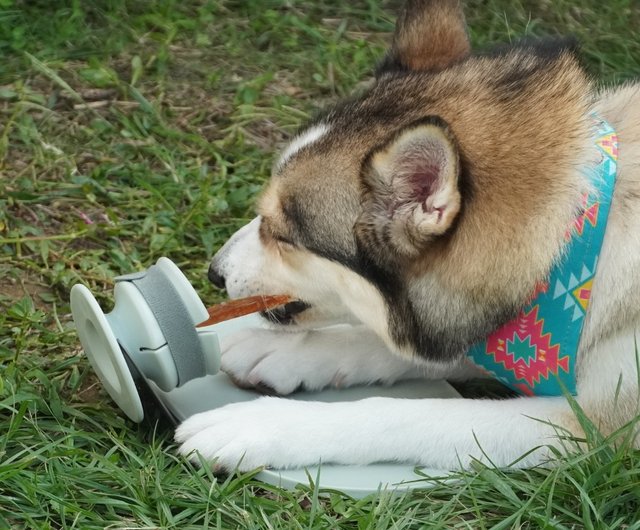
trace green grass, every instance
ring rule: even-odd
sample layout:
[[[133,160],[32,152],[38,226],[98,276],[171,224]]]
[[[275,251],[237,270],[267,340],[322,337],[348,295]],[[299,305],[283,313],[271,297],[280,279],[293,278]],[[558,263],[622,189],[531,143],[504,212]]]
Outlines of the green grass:
[[[425,492],[400,498],[384,494],[356,502],[337,493],[318,498],[308,487],[289,492],[261,485],[248,475],[223,480],[188,465],[175,456],[171,440],[125,421],[98,385],[81,352],[69,317],[68,294],[73,283],[84,281],[108,305],[115,275],[144,267],[166,254],[186,272],[205,302],[213,302],[221,296],[205,280],[207,260],[228,235],[252,216],[252,200],[268,176],[274,148],[316,109],[346,94],[367,77],[382,54],[392,28],[392,6],[370,0],[346,2],[158,0],[48,1],[0,0],[0,368],[0,528],[356,528],[640,528],[640,460],[627,444],[616,447],[589,428],[590,450],[563,460],[556,469],[507,472],[483,467]],[[633,0],[585,1],[470,0],[467,11],[474,42],[481,46],[526,35],[573,33],[583,41],[586,68],[605,83],[619,82],[640,74],[640,6]]]

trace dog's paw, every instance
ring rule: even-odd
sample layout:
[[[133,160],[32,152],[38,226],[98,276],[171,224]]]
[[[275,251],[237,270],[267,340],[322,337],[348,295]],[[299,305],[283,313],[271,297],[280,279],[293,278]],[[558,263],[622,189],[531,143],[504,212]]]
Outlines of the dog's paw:
[[[339,451],[337,437],[332,435],[329,404],[314,402],[299,402],[278,398],[264,397],[253,401],[231,404],[218,409],[194,415],[182,423],[176,430],[175,440],[180,443],[179,452],[197,464],[201,458],[212,463],[215,471],[247,471],[262,467],[285,468],[317,464],[326,455],[331,455]]]
[[[342,388],[358,384],[369,384],[378,382],[389,384],[404,378],[423,376],[422,372],[411,362],[394,356],[378,338],[362,327],[338,326],[330,328],[294,333],[268,329],[247,329],[221,339],[222,355],[222,369],[240,386],[271,390],[280,395],[287,395],[299,389],[318,390],[328,387]]]

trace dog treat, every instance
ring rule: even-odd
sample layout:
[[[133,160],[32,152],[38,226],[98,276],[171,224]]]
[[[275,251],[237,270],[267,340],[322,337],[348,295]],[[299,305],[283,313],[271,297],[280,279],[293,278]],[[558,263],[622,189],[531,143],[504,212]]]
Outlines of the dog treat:
[[[221,322],[253,313],[270,310],[287,303],[291,301],[291,297],[287,295],[259,295],[250,297],[223,302],[206,309],[210,315],[208,319],[196,325],[196,327],[202,327],[212,325]]]

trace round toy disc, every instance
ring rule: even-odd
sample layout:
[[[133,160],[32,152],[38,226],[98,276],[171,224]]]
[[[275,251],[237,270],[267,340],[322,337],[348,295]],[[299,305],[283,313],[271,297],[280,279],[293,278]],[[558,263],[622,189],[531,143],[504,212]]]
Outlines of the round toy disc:
[[[134,422],[141,422],[144,417],[143,407],[133,378],[110,324],[97,302],[91,293],[85,286],[77,284],[71,289],[71,310],[81,344],[91,364],[108,393],[123,412]]]

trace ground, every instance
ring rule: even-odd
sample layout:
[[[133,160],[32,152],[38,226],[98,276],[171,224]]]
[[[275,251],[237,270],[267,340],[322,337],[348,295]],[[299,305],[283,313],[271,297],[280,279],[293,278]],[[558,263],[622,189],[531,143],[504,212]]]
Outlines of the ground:
[[[357,501],[334,492],[322,497],[311,487],[289,492],[261,485],[249,475],[217,478],[182,461],[169,435],[140,428],[121,417],[97,382],[80,350],[69,314],[69,290],[75,282],[85,282],[108,308],[114,276],[146,267],[163,255],[175,260],[208,304],[223,296],[206,282],[207,260],[227,236],[252,216],[253,198],[268,177],[274,150],[310,115],[367,80],[389,41],[397,2],[262,0],[109,0],[104,2],[0,0],[0,367],[0,528],[356,528],[640,528],[640,459],[625,443],[615,447],[587,425],[589,448],[585,456],[566,457],[555,469],[507,472],[483,466],[422,493],[399,498],[383,494]],[[470,0],[466,2],[472,40],[478,47],[528,36],[572,34],[582,42],[586,68],[603,84],[619,83],[640,74],[640,5],[634,0]]]

